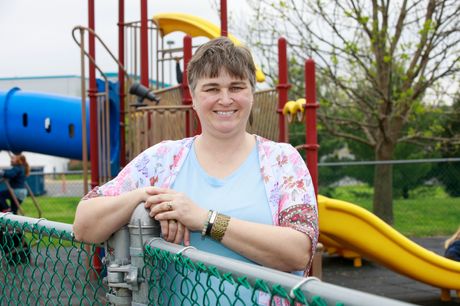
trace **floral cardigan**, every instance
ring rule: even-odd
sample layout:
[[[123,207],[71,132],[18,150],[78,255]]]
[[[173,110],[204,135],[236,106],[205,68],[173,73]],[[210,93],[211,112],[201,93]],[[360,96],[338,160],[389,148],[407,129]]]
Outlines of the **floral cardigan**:
[[[317,208],[316,199],[312,181],[306,165],[297,150],[288,144],[278,143],[256,136],[258,148],[258,155],[261,168],[260,168],[274,225],[290,227],[308,235],[312,243],[312,259],[314,254],[319,234]],[[164,141],[144,151],[134,159],[111,181],[91,191],[85,198],[101,196],[115,196],[134,189],[150,186],[157,186],[170,189],[189,152],[194,141],[193,137],[175,141]],[[311,264],[311,259],[305,271],[307,272]]]

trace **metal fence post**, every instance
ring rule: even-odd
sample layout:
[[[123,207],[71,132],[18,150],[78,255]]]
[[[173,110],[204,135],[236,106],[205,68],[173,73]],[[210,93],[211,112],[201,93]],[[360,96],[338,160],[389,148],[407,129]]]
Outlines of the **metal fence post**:
[[[114,305],[148,305],[148,284],[142,276],[142,272],[144,267],[144,245],[154,237],[159,237],[161,231],[159,223],[151,218],[145,208],[143,202],[137,206],[132,215],[129,224],[118,231],[107,241],[105,263],[107,266],[107,281],[110,291],[107,295],[108,301]]]
[[[129,243],[129,236],[128,227],[124,226],[110,237],[105,246],[106,255],[105,256],[104,263],[107,267],[107,282],[110,289],[109,293],[107,293],[107,298],[110,303],[114,305],[130,305],[132,300],[132,294],[130,289],[125,280],[126,273],[129,273],[130,268]]]
[[[133,213],[128,228],[129,228],[130,244],[129,250],[131,258],[131,270],[136,274],[131,274],[132,279],[127,279],[127,281],[132,287],[132,305],[140,306],[141,305],[149,305],[149,295],[148,297],[149,289],[146,280],[142,278],[142,273],[145,264],[144,259],[144,250],[145,246],[152,238],[160,236],[161,230],[159,223],[150,217],[147,210],[144,207],[144,203],[140,203]]]

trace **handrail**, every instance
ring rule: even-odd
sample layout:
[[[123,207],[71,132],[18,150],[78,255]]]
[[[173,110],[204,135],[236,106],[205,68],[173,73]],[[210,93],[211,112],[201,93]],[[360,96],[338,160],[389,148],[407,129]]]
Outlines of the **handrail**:
[[[74,40],[79,47],[81,47],[81,41],[77,41],[76,37],[75,36],[75,31],[78,30],[82,31],[86,31],[93,35],[101,44],[118,66],[120,68],[123,70],[124,74],[128,81],[132,81],[131,77],[130,77],[125,68],[120,62],[113,54],[108,47],[98,35],[91,29],[87,27],[81,26],[77,26],[72,29],[72,36]],[[98,71],[103,75],[104,79],[108,79],[96,63],[94,58],[87,52],[84,50],[85,55],[90,59],[91,63],[93,63]]]
[[[256,280],[261,279],[271,286],[275,285],[279,285],[292,295],[295,290],[300,290],[310,296],[319,296],[324,299],[327,305],[338,305],[339,302],[345,302],[345,305],[357,306],[368,305],[382,305],[393,306],[414,305],[409,303],[404,302],[355,290],[346,288],[323,282],[315,277],[304,278],[299,276],[269,268],[252,264],[187,247],[167,242],[161,238],[156,237],[147,242],[147,245],[154,249],[160,249],[173,254],[181,254],[195,263],[200,263],[217,268],[223,275],[228,273],[236,279],[242,277],[246,277],[248,282],[254,286]]]
[[[154,90],[155,95],[156,94],[159,94],[170,91],[174,90],[178,88],[179,88],[183,87],[179,84],[180,85],[177,85],[165,88],[158,89]]]
[[[108,78],[101,68],[97,65],[95,60],[83,47],[82,41],[84,36],[84,31],[87,31],[97,39],[112,58],[119,67],[123,71],[128,83],[132,82],[124,67],[116,58],[107,46],[97,34],[91,29],[86,27],[81,26],[77,26],[72,29],[72,36],[76,44],[80,47],[81,51],[90,61],[93,64],[104,80],[105,88],[104,87],[105,105],[105,122],[101,123],[97,119],[98,127],[102,126],[105,129],[103,133],[99,127],[98,129],[99,137],[101,137],[103,143],[107,142],[106,151],[102,153],[107,161],[105,172],[103,170],[104,181],[108,179],[105,175],[110,176],[111,171],[111,167],[110,158],[111,160],[110,143],[110,134],[109,111],[108,82]],[[78,30],[80,33],[80,41],[77,40],[75,33]],[[102,183],[101,176],[99,179],[100,183]],[[84,78],[83,74],[81,78]],[[103,96],[101,95],[95,95],[98,96]]]
[[[70,234],[74,238],[73,228],[73,224],[69,224],[65,223],[48,220],[45,218],[33,218],[24,216],[20,216],[9,213],[0,213],[0,219],[9,220],[12,224],[9,226],[17,226],[16,224],[23,226],[24,225],[32,225],[24,227],[24,231],[35,233],[40,233],[43,228],[49,230],[52,235],[51,236],[59,237],[59,232],[65,232]],[[95,243],[94,245],[99,247],[105,245],[102,243]],[[75,240],[75,241],[82,242],[77,240]]]

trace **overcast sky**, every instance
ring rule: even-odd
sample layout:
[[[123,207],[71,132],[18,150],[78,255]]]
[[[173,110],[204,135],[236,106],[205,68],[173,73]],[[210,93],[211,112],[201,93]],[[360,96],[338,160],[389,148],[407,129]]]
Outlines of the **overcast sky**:
[[[71,35],[72,29],[78,25],[87,26],[87,1],[83,0],[0,0],[0,78],[35,76],[62,75],[80,75],[80,65],[79,50]],[[158,13],[167,12],[180,12],[199,16],[219,25],[219,16],[212,7],[212,3],[219,2],[215,0],[149,0],[148,4],[149,18]],[[118,0],[95,0],[96,22],[96,31],[116,55],[117,53],[117,42]],[[125,21],[131,21],[140,20],[140,0],[125,0]],[[244,12],[245,0],[228,0],[228,13],[234,16],[240,15]],[[114,67],[102,67],[115,72]]]

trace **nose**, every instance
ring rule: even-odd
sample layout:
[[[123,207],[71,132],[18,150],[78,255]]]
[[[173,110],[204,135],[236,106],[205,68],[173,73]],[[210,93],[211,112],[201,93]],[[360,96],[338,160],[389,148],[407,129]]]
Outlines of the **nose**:
[[[227,90],[222,90],[221,93],[220,100],[219,98],[219,103],[223,105],[231,105],[234,101],[234,100],[231,95],[229,91]]]

